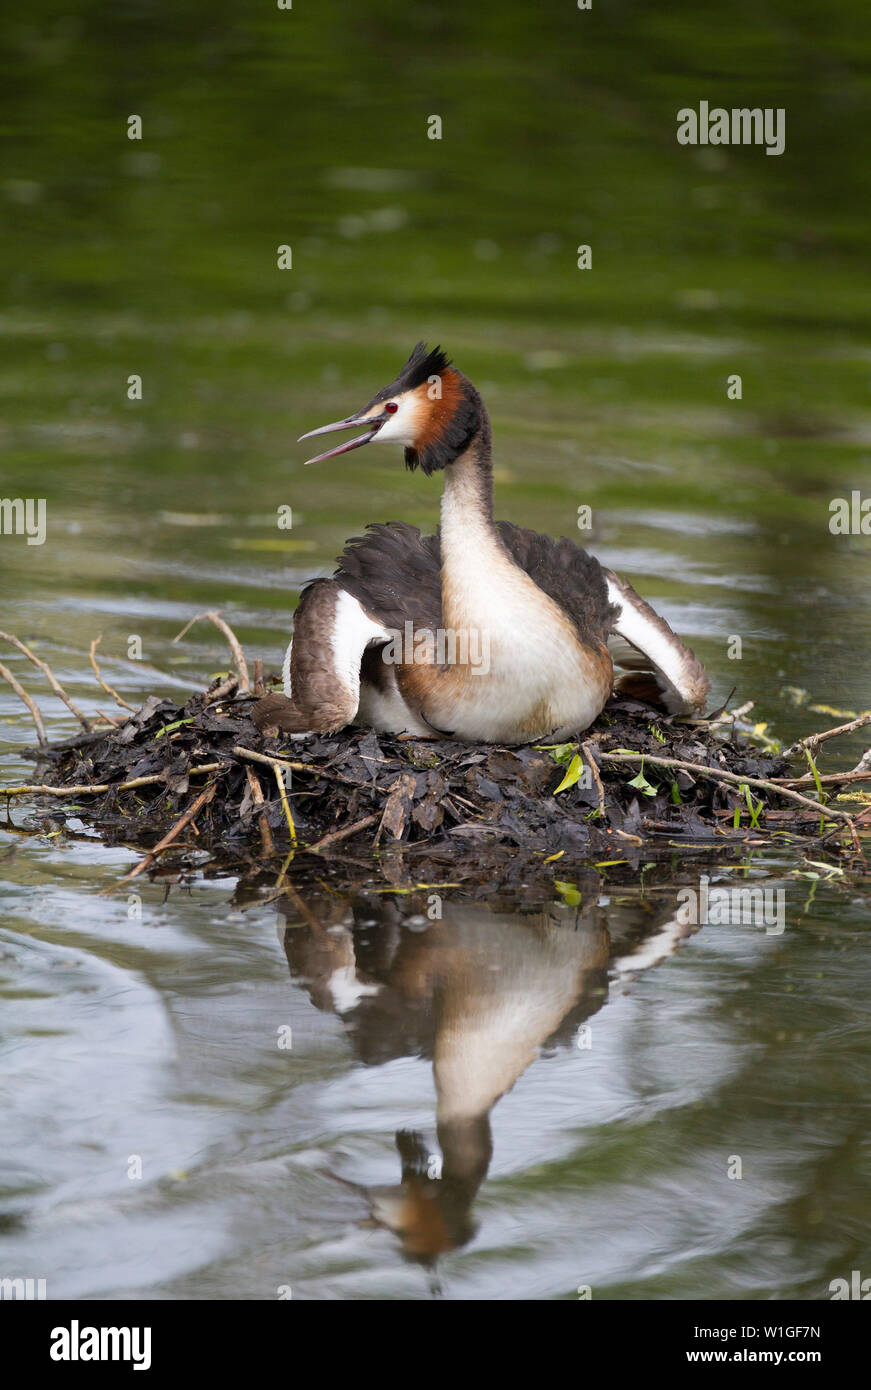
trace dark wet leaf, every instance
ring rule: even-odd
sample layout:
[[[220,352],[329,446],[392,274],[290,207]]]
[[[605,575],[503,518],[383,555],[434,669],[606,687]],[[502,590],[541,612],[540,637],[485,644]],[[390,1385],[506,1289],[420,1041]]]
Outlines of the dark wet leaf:
[[[403,773],[398,777],[389,794],[386,801],[380,827],[395,839],[400,839],[404,832],[411,807],[415,788],[415,780],[411,774]]]
[[[430,834],[442,824],[444,817],[444,808],[439,795],[430,791],[422,801],[415,805],[413,812],[413,820],[425,831]]]

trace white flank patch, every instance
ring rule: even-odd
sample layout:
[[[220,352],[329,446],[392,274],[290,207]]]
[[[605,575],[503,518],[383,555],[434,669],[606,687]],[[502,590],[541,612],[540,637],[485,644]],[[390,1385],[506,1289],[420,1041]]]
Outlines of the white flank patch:
[[[672,634],[666,633],[642,611],[632,605],[631,600],[615,582],[608,578],[607,582],[609,602],[617,606],[619,614],[615,626],[616,633],[649,658],[652,664],[677,686],[683,662],[683,650]]]
[[[394,634],[369,616],[358,600],[345,590],[341,590],[335,603],[328,649],[324,651],[325,662],[331,658],[333,672],[337,685],[341,685],[357,703],[356,722],[381,732],[408,733],[431,737],[433,731],[408,706],[396,686],[395,672],[388,668],[390,675],[389,688],[384,691],[360,682],[360,670],[363,653],[368,646],[389,641]],[[283,689],[288,698],[292,698],[291,662],[293,643],[292,638],[286,650],[282,671]],[[303,733],[289,736],[295,739],[308,737]]]
[[[681,714],[703,708],[708,685],[703,669],[662,618],[642,599],[609,572],[605,571],[609,601],[617,607],[618,615],[613,628],[616,638],[609,639],[608,646],[614,661],[631,669],[651,669],[659,675],[664,700],[670,713]],[[639,660],[638,653],[647,660]]]
[[[371,644],[388,640],[390,636],[389,630],[371,618],[365,611],[359,601],[345,590],[341,590],[336,601],[330,644],[337,681],[353,696],[355,703],[359,703],[360,683],[360,669],[363,651]]]

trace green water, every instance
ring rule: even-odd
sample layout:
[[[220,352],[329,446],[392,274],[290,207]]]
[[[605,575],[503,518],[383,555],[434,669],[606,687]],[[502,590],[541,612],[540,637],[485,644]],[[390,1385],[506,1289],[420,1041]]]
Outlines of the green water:
[[[99,707],[86,652],[98,633],[104,676],[129,699],[197,687],[228,658],[209,625],[171,641],[193,612],[221,607],[250,653],[279,664],[299,588],[372,519],[435,525],[439,480],[407,475],[397,454],[373,448],[306,470],[295,437],[366,402],[421,338],[441,343],[482,390],[493,418],[499,515],[586,543],[662,609],[710,669],[714,705],[732,690],[784,741],[836,720],[810,705],[857,712],[871,705],[871,537],[830,533],[830,500],[871,491],[871,367],[867,257],[870,26],[860,6],[756,6],[496,4],[455,11],[382,2],[240,13],[232,4],[37,5],[10,20],[0,61],[4,301],[0,325],[1,495],[46,499],[46,544],[1,535],[2,627],[30,641],[89,712]],[[433,1280],[382,1221],[401,1177],[394,1135],[412,1129],[446,1169],[433,1201],[451,1236],[436,1273],[447,1298],[621,1297],[827,1298],[830,1279],[870,1273],[867,1140],[869,876],[861,867],[818,881],[799,850],[749,848],[736,860],[675,852],[649,876],[561,862],[557,878],[579,884],[582,906],[570,913],[557,890],[478,905],[445,888],[442,925],[419,923],[426,897],[388,894],[398,870],[365,872],[350,898],[298,880],[309,914],[243,901],[231,876],[141,887],[142,918],[128,917],[127,899],[96,896],[134,863],[134,854],[36,818],[19,802],[13,817],[35,835],[0,829],[3,1157],[0,1273],[47,1277],[50,1296],[235,1297],[428,1298]],[[784,892],[785,930],[714,925],[630,968],[633,949],[672,919],[679,889],[707,873]],[[787,152],[677,146],[674,113],[701,100],[787,109]],[[4,784],[30,777],[28,713],[0,689]],[[0,659],[40,698],[52,738],[71,734],[76,722],[16,651]],[[457,1094],[437,1072],[455,1039],[480,1040]],[[859,734],[830,764],[853,765],[865,746]],[[143,117],[143,140],[126,139],[132,113]],[[577,269],[578,245],[592,246],[592,270]],[[593,531],[577,531],[580,506],[592,507]],[[443,139],[426,138],[430,115],[442,116]],[[732,373],[742,376],[742,400],[726,398]],[[127,399],[129,376],[142,377],[142,400]]]

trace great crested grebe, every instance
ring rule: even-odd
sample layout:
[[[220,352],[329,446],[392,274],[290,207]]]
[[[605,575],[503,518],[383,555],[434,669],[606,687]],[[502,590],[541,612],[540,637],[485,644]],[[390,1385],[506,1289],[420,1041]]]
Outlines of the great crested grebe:
[[[404,445],[406,466],[445,474],[439,533],[429,537],[404,522],[370,524],[366,536],[349,540],[333,578],[313,580],[302,592],[283,669],[285,695],[267,695],[253,709],[258,727],[291,733],[332,732],[354,722],[380,731],[513,744],[563,737],[585,730],[601,712],[614,686],[613,660],[628,670],[617,687],[677,715],[703,712],[710,684],[703,667],[660,616],[628,585],[567,538],[558,540],[494,518],[490,422],[480,394],[440,350],[418,344],[395,380],[355,414],[300,438],[363,426],[362,434],[306,462],[319,462],[376,441]]]
[[[431,1268],[442,1254],[464,1245],[475,1233],[474,1203],[493,1156],[492,1110],[527,1070],[547,1054],[585,1046],[578,1030],[608,1005],[611,978],[630,979],[669,958],[699,927],[682,922],[678,888],[665,900],[640,893],[602,900],[598,891],[586,892],[578,906],[550,903],[538,910],[513,911],[496,901],[484,904],[447,891],[439,920],[422,922],[410,898],[379,895],[341,896],[325,891],[303,890],[276,903],[286,928],[280,933],[292,979],[305,989],[313,1006],[342,1018],[353,1060],[374,1069],[408,1056],[431,1061],[435,1092],[438,1149],[411,1130],[395,1134],[402,1167],[400,1184],[372,1187],[353,1182],[329,1165],[327,1174],[368,1201],[373,1223],[390,1229],[400,1238],[405,1254]],[[530,1099],[515,1098],[521,1114]],[[591,888],[598,882],[592,873],[583,881]],[[510,1125],[499,1141],[510,1141]],[[442,1164],[432,1164],[440,1148]]]

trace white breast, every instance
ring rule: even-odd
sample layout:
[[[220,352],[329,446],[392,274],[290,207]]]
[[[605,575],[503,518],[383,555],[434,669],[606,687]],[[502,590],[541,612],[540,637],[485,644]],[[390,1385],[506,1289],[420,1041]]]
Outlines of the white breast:
[[[374,687],[364,680],[361,681],[359,705],[356,722],[364,726],[373,728],[378,732],[414,734],[420,736],[433,736],[433,729],[415,714],[404,699],[397,686],[394,669],[388,668],[388,676],[386,689]]]
[[[610,679],[603,676],[600,664],[583,649],[570,621],[527,575],[500,553],[477,548],[465,557],[461,571],[451,578],[452,613],[464,615],[457,625],[469,628],[469,648],[488,657],[478,668],[472,667],[459,701],[448,696],[441,706],[436,702],[424,712],[440,728],[449,729],[462,739],[498,742],[525,742],[548,735],[560,736],[586,728],[597,717],[610,691]]]

